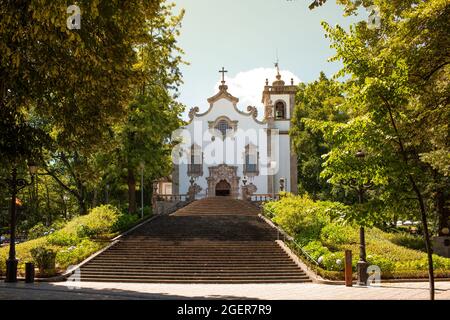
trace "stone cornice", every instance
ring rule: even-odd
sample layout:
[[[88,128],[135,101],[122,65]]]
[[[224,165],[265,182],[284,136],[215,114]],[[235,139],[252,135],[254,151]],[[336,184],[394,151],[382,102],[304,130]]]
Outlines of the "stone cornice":
[[[270,95],[283,94],[296,94],[299,87],[291,85],[289,86],[265,86],[265,89],[263,93],[262,99],[262,103],[265,103],[266,98]]]
[[[237,104],[233,104],[234,109],[238,114],[249,117],[251,116],[256,123],[261,125],[266,124],[266,121],[261,121],[257,119],[258,115],[258,112],[256,107],[250,106],[247,107],[247,112],[244,112],[238,109]],[[198,112],[200,111],[199,107],[195,107],[190,110],[189,115],[189,122],[186,124],[189,124],[193,122],[194,118],[199,118],[203,117],[207,115],[212,111],[214,103],[212,103],[209,108],[206,112],[202,113]]]
[[[211,107],[215,102],[216,102],[221,99],[225,99],[231,102],[235,107],[239,101],[239,99],[231,95],[227,90],[228,87],[225,85],[223,85],[219,87],[220,91],[215,95],[207,100]]]

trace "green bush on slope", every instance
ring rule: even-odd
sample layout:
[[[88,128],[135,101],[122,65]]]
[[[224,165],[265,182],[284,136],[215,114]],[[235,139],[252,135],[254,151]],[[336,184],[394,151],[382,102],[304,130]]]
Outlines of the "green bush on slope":
[[[275,202],[269,202],[264,205],[264,213],[294,238],[299,245],[312,257],[317,261],[320,259],[321,267],[328,271],[343,271],[344,250],[352,250],[353,254],[352,264],[355,270],[359,255],[359,227],[357,226],[343,223],[342,217],[346,216],[351,208],[340,203],[318,201],[316,202],[306,196],[299,196],[287,195]],[[366,243],[367,259],[370,264],[380,266],[383,276],[394,277],[419,277],[426,276],[427,266],[427,259],[426,254],[423,250],[423,240],[419,237],[403,233],[390,234],[375,228],[366,229]],[[450,276],[450,259],[434,255],[434,265],[438,276]]]
[[[45,236],[16,245],[16,254],[19,261],[19,272],[23,274],[24,270],[24,263],[34,261],[31,253],[34,248],[42,248],[56,252],[56,266],[58,270],[66,269],[69,265],[74,265],[79,263],[109,243],[109,239],[133,226],[140,219],[135,215],[130,215],[122,213],[115,207],[108,205],[104,205],[95,208],[90,211],[88,215],[77,217],[68,222],[63,228]],[[4,273],[9,250],[9,246],[0,249],[0,271]],[[36,230],[40,231],[42,227],[37,227]]]

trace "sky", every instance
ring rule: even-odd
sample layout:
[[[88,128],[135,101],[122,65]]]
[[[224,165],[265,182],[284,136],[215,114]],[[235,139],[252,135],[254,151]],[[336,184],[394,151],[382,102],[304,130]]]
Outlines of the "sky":
[[[179,45],[185,52],[184,59],[190,64],[182,67],[184,84],[180,88],[179,101],[186,105],[185,117],[190,108],[198,106],[202,112],[208,109],[207,99],[217,93],[221,75],[219,71],[223,66],[228,72],[225,78],[231,94],[240,99],[238,106],[241,110],[246,110],[248,105],[256,106],[262,115],[261,97],[266,77],[271,82],[275,80],[276,70],[274,66],[278,56],[282,77],[288,84],[293,77],[295,82],[311,82],[318,78],[320,71],[324,71],[327,76],[332,76],[340,67],[339,63],[326,62],[334,53],[321,25],[321,20],[333,25],[339,24],[347,29],[350,24],[362,18],[352,17],[344,17],[342,7],[336,5],[334,0],[330,0],[323,6],[314,10],[308,10],[309,0],[172,0],[178,6],[173,10],[177,14],[183,7],[186,11],[181,28],[181,34],[178,39]]]

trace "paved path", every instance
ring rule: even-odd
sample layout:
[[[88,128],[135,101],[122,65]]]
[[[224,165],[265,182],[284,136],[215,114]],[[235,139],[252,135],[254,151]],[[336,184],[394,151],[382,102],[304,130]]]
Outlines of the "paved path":
[[[13,299],[47,299],[63,300],[80,299],[93,300],[124,299],[167,300],[190,299],[246,299],[279,300],[423,300],[428,299],[427,283],[387,283],[377,287],[365,288],[315,284],[308,283],[302,284],[251,284],[243,285],[221,284],[141,284],[119,283],[99,283],[85,282],[79,283],[81,288],[73,289],[67,288],[71,283],[63,282],[58,283],[14,284],[6,284],[0,281],[0,300]],[[450,282],[437,282],[436,300],[450,300]]]

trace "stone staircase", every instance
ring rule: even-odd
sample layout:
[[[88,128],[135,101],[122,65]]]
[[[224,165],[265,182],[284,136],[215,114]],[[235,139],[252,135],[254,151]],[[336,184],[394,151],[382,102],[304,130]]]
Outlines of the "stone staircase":
[[[258,209],[246,202],[227,198],[212,198],[195,202],[169,216],[163,216],[146,224],[124,237],[115,245],[81,267],[81,281],[162,283],[261,283],[310,282],[309,278],[290,258],[276,242],[278,233],[258,217]]]

